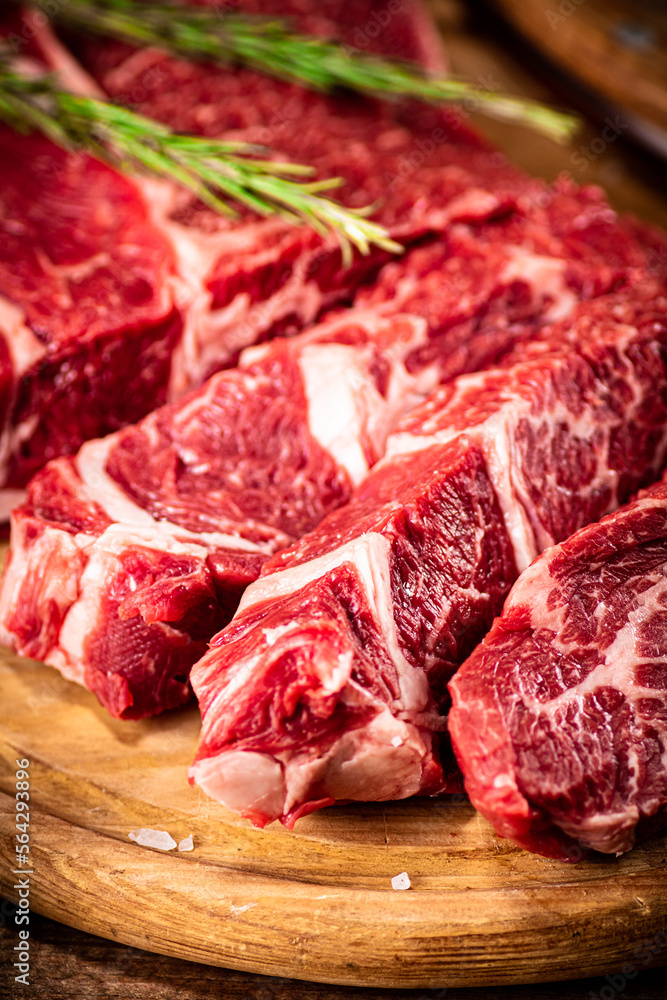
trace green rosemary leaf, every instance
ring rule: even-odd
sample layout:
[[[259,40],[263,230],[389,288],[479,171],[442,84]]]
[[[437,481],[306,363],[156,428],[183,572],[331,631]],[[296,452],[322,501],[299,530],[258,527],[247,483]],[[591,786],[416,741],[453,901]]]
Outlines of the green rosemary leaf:
[[[568,142],[579,124],[576,118],[535,101],[504,95],[453,77],[436,78],[428,77],[418,65],[386,59],[318,37],[296,33],[285,19],[244,15],[237,12],[221,12],[213,8],[190,6],[170,0],[68,0],[58,6],[55,17],[80,29],[118,38],[134,44],[156,46],[187,58],[204,59],[229,64],[239,63],[280,78],[297,82],[310,89],[328,91],[342,87],[385,99],[410,97],[438,103],[466,101],[467,105],[490,117],[531,127],[558,142]]]
[[[257,159],[255,154],[267,152],[264,147],[174,134],[163,125],[128,109],[94,98],[75,95],[61,88],[56,78],[50,75],[28,77],[18,69],[6,47],[0,43],[0,118],[19,132],[37,130],[66,150],[82,150],[126,171],[144,171],[171,180],[187,189],[216,211],[228,216],[235,215],[233,203],[242,203],[263,216],[278,215],[294,223],[307,223],[324,236],[332,233],[337,234],[345,261],[350,262],[352,245],[365,255],[373,245],[398,254],[403,247],[393,240],[384,228],[366,218],[366,210],[351,210],[318,194],[342,183],[341,177],[303,182],[290,179],[312,175],[312,168],[302,165]]]

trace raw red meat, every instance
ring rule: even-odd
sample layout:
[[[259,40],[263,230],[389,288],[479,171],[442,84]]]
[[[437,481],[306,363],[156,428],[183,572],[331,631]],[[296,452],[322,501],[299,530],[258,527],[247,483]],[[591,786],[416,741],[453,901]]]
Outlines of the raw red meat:
[[[217,637],[190,675],[203,715],[202,739],[190,776],[209,794],[260,825],[278,818],[290,826],[299,816],[336,800],[381,800],[437,791],[443,783],[433,734],[444,726],[445,682],[482,637],[501,608],[511,582],[539,551],[626,500],[630,492],[658,473],[667,450],[667,302],[647,280],[643,289],[579,305],[573,318],[553,328],[529,360],[454,380],[407,417],[389,440],[387,457],[365,479],[347,506],[330,515],[309,535],[265,564],[260,579],[246,590],[235,619]]]
[[[75,451],[88,438],[104,434],[139,418],[165,400],[172,355],[181,333],[181,321],[169,287],[175,264],[171,246],[150,222],[144,201],[131,182],[89,157],[68,155],[38,136],[19,136],[0,125],[0,485],[21,488],[38,468],[55,455]],[[1,516],[6,519],[15,493],[5,494]]]
[[[319,178],[341,176],[345,182],[335,197],[352,208],[378,204],[374,218],[406,245],[447,229],[452,221],[490,218],[511,209],[520,194],[540,189],[467,127],[457,111],[407,103],[378,102],[351,94],[324,95],[244,69],[232,70],[171,58],[155,49],[137,51],[119,43],[72,42],[84,66],[109,95],[181,131],[269,145],[278,157],[313,165]],[[323,241],[311,229],[295,227],[279,219],[260,220],[247,211],[235,222],[220,217],[184,192],[163,184],[149,187],[154,219],[173,242],[181,268],[181,302],[188,320],[174,367],[172,394],[181,393],[236,357],[241,349],[272,334],[298,330],[332,304],[349,298],[356,286],[386,262],[387,253],[375,251],[343,270],[336,238]],[[278,3],[274,0],[234,5],[235,9],[294,15],[298,27],[338,36],[353,44],[364,27],[387,12],[385,0]],[[437,36],[418,4],[406,2],[374,40],[373,47],[433,65]]]
[[[564,320],[579,300],[598,297],[623,288],[640,287],[646,279],[664,281],[667,273],[667,238],[630,217],[620,217],[610,208],[600,188],[580,188],[563,178],[549,189],[536,180],[532,192],[518,195],[516,207],[490,222],[454,223],[438,241],[412,251],[407,261],[397,260],[384,266],[374,283],[361,287],[355,295],[355,305],[371,307],[380,315],[395,314],[398,309],[425,317],[431,330],[428,342],[407,365],[423,365],[427,357],[440,356],[444,379],[490,366],[506,354],[508,350],[536,337],[537,331],[549,321]]]
[[[1,372],[0,484],[19,487],[50,457],[75,451],[82,441],[125,425],[200,380],[250,341],[312,318],[325,304],[345,295],[381,260],[377,255],[341,276],[337,257],[307,230],[246,217],[232,226],[166,185],[141,181],[154,223],[137,188],[91,159],[67,156],[41,139],[2,132],[4,198],[0,204],[0,294],[7,300],[2,311]],[[258,129],[272,129],[284,152],[311,160],[323,173],[341,170],[349,182],[343,193],[351,205],[382,197],[384,221],[411,241],[424,232],[506,213],[506,237],[542,258],[532,262],[520,254],[506,265],[518,280],[498,295],[492,289],[505,248],[499,243],[495,260],[463,244],[456,259],[457,234],[443,248],[450,261],[441,268],[442,247],[424,251],[418,287],[404,295],[404,308],[428,317],[432,331],[439,326],[443,337],[426,348],[433,354],[451,353],[450,373],[476,368],[499,356],[516,337],[512,324],[533,313],[535,296],[553,297],[553,317],[579,297],[598,294],[623,280],[622,271],[645,264],[652,237],[619,223],[598,191],[564,186],[550,191],[509,167],[461,125],[455,115],[429,109],[382,108],[374,103],[324,98],[251,73],[218,70],[160,57],[154,51],[131,54],[123,45],[84,45],[90,66],[118,98],[127,98],[180,127],[259,138]],[[418,6],[410,4],[387,20],[385,6],[373,0],[352,4],[297,5],[302,28],[332,34],[338,22],[347,40],[364,45],[363,28],[374,46],[436,65],[436,35]],[[46,29],[38,29],[25,54],[58,67],[79,88],[81,73]],[[467,281],[478,303],[457,316],[462,261],[476,273]],[[390,276],[369,301],[393,295]],[[15,492],[3,493],[1,516],[18,500]],[[172,118],[175,101],[189,120]],[[166,222],[174,198],[180,206]],[[122,80],[135,82],[124,94]]]
[[[336,291],[338,258],[322,252],[321,243],[310,230],[248,216],[234,226],[190,203],[169,185],[140,180],[135,184],[89,157],[67,155],[40,136],[19,136],[3,127],[0,135],[0,486],[13,488],[0,492],[0,519],[5,519],[29,478],[51,457],[75,452],[84,441],[131,423],[216,369],[234,353],[293,311],[297,323],[313,317],[322,299],[314,284],[307,288],[299,258],[304,250],[314,271],[325,272],[334,297],[357,280],[355,268]],[[359,0],[352,4],[312,4],[303,29],[335,32],[339,17],[349,37],[376,23],[381,27],[374,45],[434,66],[440,59],[437,34],[419,6],[410,4],[386,21],[385,4]],[[229,134],[241,106],[250,109],[254,125],[280,130],[277,113],[289,119],[291,104],[281,106],[281,85],[258,75],[227,73],[171,60],[170,73],[187,72],[199,106],[187,109],[206,120],[214,102]],[[4,18],[0,31],[24,40],[21,56],[58,68],[76,89],[86,89],[86,79],[47,29],[28,12],[29,29],[24,32],[18,14]],[[149,51],[132,57],[140,85],[166,91],[161,99],[189,104],[180,85],[165,72],[148,83],[146,62],[156,58]],[[344,129],[346,102],[336,103],[292,88],[290,101],[305,100],[325,131],[329,118]],[[190,212],[193,225],[163,224],[165,200],[178,203],[181,222]],[[96,55],[107,62],[120,47],[97,45]],[[361,116],[367,122],[377,111],[369,105]],[[296,267],[300,275],[286,288],[287,277]],[[320,134],[322,157],[329,140]],[[359,142],[356,154],[361,161],[366,153]],[[265,106],[256,101],[258,92],[265,93]],[[255,301],[257,316],[251,320],[251,301]],[[211,79],[216,81],[216,94],[208,90]]]
[[[133,182],[88,156],[67,154],[39,135],[20,135],[0,125],[0,521],[4,521],[26,482],[46,461],[62,453],[76,451],[86,439],[108,433],[139,419],[166,399],[173,353],[182,333],[182,322],[171,287],[176,279],[176,260],[171,243],[152,225],[145,202]],[[36,35],[24,30],[21,56],[43,70],[49,65],[42,47],[53,39],[42,27]],[[2,12],[0,35],[23,32],[22,16],[44,16]]]
[[[440,379],[490,364],[517,343],[536,336],[545,321],[567,316],[580,300],[646,281],[659,239],[633,222],[619,222],[599,191],[562,183],[550,190],[507,167],[463,129],[454,129],[460,142],[450,144],[444,160],[416,172],[446,199],[435,205],[429,226],[446,228],[445,236],[385,268],[377,285],[358,294],[360,306],[287,346],[280,344],[245,356],[240,370],[219,377],[180,406],[168,408],[111,439],[86,446],[76,458],[55,463],[31,484],[29,501],[14,517],[11,567],[4,583],[2,614],[19,650],[47,660],[92,688],[116,715],[141,716],[178,704],[188,696],[187,670],[203,651],[205,640],[229,618],[244,586],[256,577],[263,559],[311,528],[346,498],[383,451],[386,435],[394,420]],[[216,103],[216,113],[255,116],[274,99],[263,77],[199,68],[169,60],[170,73],[203,74],[217,96],[224,80],[231,104]],[[330,145],[322,123],[368,125],[371,102],[353,106],[296,90],[320,127],[319,154],[339,155],[344,143]],[[171,391],[192,360],[201,375],[204,354],[190,337],[197,316],[209,316],[207,295],[189,299],[177,279],[174,284],[190,330],[172,358]],[[402,144],[414,133],[396,124],[398,112],[373,107],[381,131],[372,133],[385,154],[394,132]],[[418,176],[399,172],[400,183],[388,183],[387,212],[400,193],[399,215],[410,216],[406,199]],[[223,230],[237,271],[247,258],[237,252],[241,238],[257,232],[246,218],[240,226]],[[215,217],[192,205],[197,240],[208,241]],[[194,228],[180,223],[166,226],[184,260],[184,232]],[[240,89],[253,84],[258,103],[240,101]],[[303,137],[292,121],[290,135],[295,151]],[[284,228],[286,238],[304,240],[304,231]],[[113,62],[123,47],[100,50]],[[42,565],[52,565],[51,580],[43,578]],[[354,164],[361,157],[361,138],[354,148]],[[238,127],[257,127],[255,118]],[[419,199],[414,212],[427,211]]]
[[[396,419],[442,379],[494,361],[508,346],[537,335],[546,319],[569,314],[578,299],[622,285],[628,290],[647,281],[648,248],[612,218],[598,193],[565,187],[552,200],[547,212],[533,208],[484,226],[453,225],[446,240],[414,251],[387,268],[376,287],[364,294],[368,307],[345,311],[308,333],[246,353],[241,369],[222,374],[181,404],[171,405],[109,439],[85,446],[76,458],[53,463],[30,485],[29,500],[13,517],[11,565],[5,581],[0,610],[11,640],[22,653],[46,660],[93,689],[113,714],[146,715],[176,705],[188,697],[187,672],[210,638],[232,615],[244,586],[256,578],[262,561],[312,528],[328,513],[342,504],[383,452],[386,436]],[[609,226],[617,232],[617,259],[607,265],[603,252]],[[586,246],[585,261],[567,243],[573,231]],[[585,237],[582,219],[598,220]]]
[[[390,424],[439,379],[436,364],[409,375],[403,360],[428,338],[426,324],[416,316],[381,319],[360,309],[291,340],[276,340],[244,356],[242,367],[214,375],[202,388],[105,439],[88,442],[75,457],[53,460],[29,484],[27,502],[12,513],[11,553],[0,596],[1,615],[20,652],[47,661],[96,692],[111,714],[137,718],[180,704],[189,697],[188,668],[205,651],[207,639],[230,619],[245,586],[257,576],[264,559],[308,530],[349,497],[352,488],[383,451]]]
[[[145,716],[186,700],[188,666],[203,654],[206,642],[232,615],[244,586],[256,578],[263,560],[315,526],[329,512],[341,505],[383,452],[386,436],[396,419],[443,378],[493,362],[509,346],[538,336],[545,319],[568,315],[579,299],[622,285],[627,293],[649,280],[649,246],[616,221],[597,192],[562,187],[546,211],[533,207],[485,226],[453,225],[445,241],[416,250],[387,268],[377,285],[364,294],[367,307],[348,310],[296,338],[247,351],[241,369],[221,374],[181,404],[171,405],[111,438],[85,446],[76,458],[53,463],[30,485],[29,501],[13,517],[11,564],[4,585],[0,609],[12,642],[22,653],[46,660],[91,688],[114,714]],[[605,263],[608,229],[616,232],[617,258]],[[569,246],[574,232],[585,247],[586,260]]]
[[[667,625],[667,484],[661,483],[624,508],[579,531],[562,544],[549,549],[520,576],[489,635],[460,669],[450,686],[453,704],[448,726],[471,800],[498,832],[530,850],[555,858],[580,860],[583,848],[618,854],[667,823],[667,672],[665,668],[665,641]]]

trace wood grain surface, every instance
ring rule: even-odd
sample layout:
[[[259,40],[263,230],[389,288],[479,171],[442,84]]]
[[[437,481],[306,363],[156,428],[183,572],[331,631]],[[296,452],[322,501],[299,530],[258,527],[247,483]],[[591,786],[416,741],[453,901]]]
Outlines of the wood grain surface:
[[[195,709],[137,723],[110,719],[91,694],[64,680],[50,668],[5,653],[0,663],[0,684],[5,712],[0,728],[0,821],[2,832],[2,888],[11,895],[13,860],[14,784],[15,760],[30,759],[32,904],[38,912],[99,935],[159,953],[252,972],[331,983],[392,987],[476,986],[570,978],[616,971],[667,926],[667,837],[659,835],[622,858],[595,857],[574,865],[552,862],[519,850],[497,836],[462,797],[330,809],[302,819],[291,834],[278,825],[261,832],[188,786],[184,775],[196,747],[199,719]],[[192,833],[196,849],[189,853],[166,853],[141,847],[127,839],[130,831],[143,827],[169,831],[176,841]],[[391,890],[391,877],[402,871],[409,873],[413,887],[404,893]]]
[[[66,927],[34,913],[31,919],[31,940],[34,947],[31,962],[30,989],[0,977],[0,1000],[95,1000],[444,1000],[592,1000],[610,1000],[613,991],[615,1000],[663,1000],[667,995],[667,976],[664,970],[639,968],[622,977],[612,974],[590,979],[557,983],[471,988],[436,988],[432,990],[412,990],[332,986],[205,966],[132,948]],[[16,942],[16,933],[10,925],[13,919],[13,907],[7,900],[0,900],[0,954],[8,956]]]
[[[648,120],[663,129],[667,129],[667,61],[664,54],[667,41],[667,10],[663,4],[652,0],[493,0],[493,2],[536,47],[574,77],[611,102]]]
[[[634,142],[631,128],[621,128],[617,136],[610,133],[604,120],[607,113],[586,118],[585,111],[597,111],[587,101],[583,107],[578,104],[579,93],[562,74],[553,75],[551,61],[543,59],[543,51],[526,41],[526,37],[511,31],[503,19],[493,15],[494,8],[482,0],[428,0],[441,28],[453,72],[489,88],[537,99],[565,109],[574,109],[584,113],[580,129],[569,144],[560,146],[526,128],[504,124],[474,113],[470,117],[471,122],[514,162],[526,171],[551,183],[560,175],[567,174],[579,185],[596,184],[606,189],[612,206],[621,212],[630,211],[647,221],[667,229],[667,186],[665,182],[665,161]],[[667,67],[667,39],[663,39],[660,51],[661,62]],[[561,3],[574,3],[574,0],[544,0],[556,11]],[[576,18],[591,0],[576,7]]]

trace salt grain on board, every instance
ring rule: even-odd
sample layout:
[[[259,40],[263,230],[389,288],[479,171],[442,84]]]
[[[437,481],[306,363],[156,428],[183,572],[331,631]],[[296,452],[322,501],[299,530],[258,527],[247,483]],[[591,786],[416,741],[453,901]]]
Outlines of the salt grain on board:
[[[129,832],[128,837],[139,845],[154,848],[165,851],[171,850],[177,846],[175,840],[165,831],[154,830],[145,828]]]
[[[394,876],[391,880],[392,888],[395,890],[406,890],[410,888],[411,883],[407,871]]]
[[[191,834],[185,838],[181,840],[178,844],[178,851],[193,851],[193,838]]]

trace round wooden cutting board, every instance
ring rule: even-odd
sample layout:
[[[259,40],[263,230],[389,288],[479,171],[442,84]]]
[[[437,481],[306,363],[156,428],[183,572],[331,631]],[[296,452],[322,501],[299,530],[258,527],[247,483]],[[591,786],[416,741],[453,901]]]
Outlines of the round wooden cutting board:
[[[654,0],[491,0],[492,4],[540,51],[556,65],[606,100],[646,120],[663,131],[667,130],[667,8]]]
[[[61,922],[144,949],[195,961],[262,973],[332,983],[373,986],[424,987],[521,983],[608,974],[631,962],[636,969],[667,961],[667,837],[657,836],[620,859],[597,856],[570,866],[525,853],[499,838],[462,797],[333,808],[300,820],[292,834],[275,825],[261,832],[188,786],[185,772],[195,750],[200,720],[196,708],[137,723],[111,720],[90,693],[61,678],[57,671],[2,651],[0,655],[1,723],[2,889],[15,900],[14,799],[16,760],[30,760],[31,908]],[[178,841],[192,833],[194,851],[165,853],[133,844],[127,833],[142,826],[167,831]],[[413,885],[408,891],[393,891],[390,878],[406,870]]]

